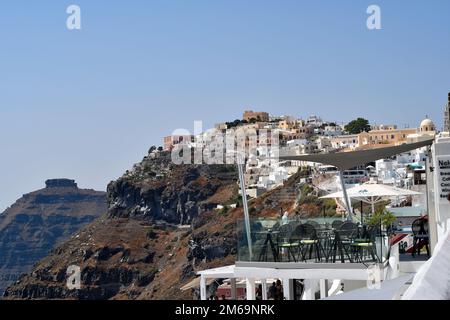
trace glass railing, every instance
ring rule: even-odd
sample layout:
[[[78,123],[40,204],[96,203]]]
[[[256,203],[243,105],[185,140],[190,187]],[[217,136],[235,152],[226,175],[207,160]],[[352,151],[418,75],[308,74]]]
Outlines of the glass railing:
[[[238,261],[247,262],[294,262],[317,263],[357,263],[372,264],[385,262],[389,256],[389,236],[384,227],[380,225],[363,225],[357,222],[350,222],[337,218],[315,218],[313,219],[292,219],[288,220],[278,219],[250,219],[250,235],[246,232],[245,220],[238,220],[237,225]]]

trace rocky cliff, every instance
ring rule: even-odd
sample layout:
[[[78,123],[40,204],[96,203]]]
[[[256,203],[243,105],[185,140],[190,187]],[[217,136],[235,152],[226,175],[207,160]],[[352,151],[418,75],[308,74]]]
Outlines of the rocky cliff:
[[[73,180],[65,179],[55,179],[46,181],[46,188],[26,194],[0,215],[0,291],[2,292],[8,283],[18,279],[21,274],[29,272],[34,264],[48,254],[54,247],[70,237],[73,233],[93,220],[106,212],[106,194],[98,191],[79,189]]]
[[[192,291],[181,292],[180,287],[194,278],[197,270],[234,263],[236,256],[236,220],[243,217],[242,208],[216,211],[217,204],[239,203],[236,167],[226,165],[172,165],[169,154],[162,152],[153,152],[131,170],[108,186],[108,215],[96,220],[53,251],[33,268],[32,272],[22,277],[4,293],[6,299],[186,299],[193,299]],[[279,214],[281,208],[287,209],[292,207],[296,199],[295,185],[298,177],[294,177],[284,187],[264,195],[251,203],[252,215],[271,216]],[[69,265],[79,266],[81,271],[81,289],[69,290],[66,285],[66,270]]]

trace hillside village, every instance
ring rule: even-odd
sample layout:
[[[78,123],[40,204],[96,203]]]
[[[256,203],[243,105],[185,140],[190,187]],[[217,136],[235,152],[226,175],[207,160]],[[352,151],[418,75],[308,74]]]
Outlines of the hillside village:
[[[218,123],[214,127],[198,135],[172,135],[164,137],[163,150],[168,151],[183,147],[198,147],[201,142],[214,135],[224,134],[228,129],[241,130],[247,134],[256,133],[259,142],[264,138],[260,132],[264,131],[267,137],[264,146],[258,149],[259,156],[265,150],[269,150],[269,157],[272,144],[276,143],[278,153],[289,155],[318,154],[373,149],[422,141],[434,137],[437,133],[436,127],[431,119],[426,118],[415,128],[400,128],[396,125],[370,125],[368,120],[359,118],[345,125],[323,120],[314,114],[303,120],[290,116],[273,116],[266,112],[259,112],[248,110],[243,113],[242,118],[231,122]],[[343,174],[346,184],[351,185],[367,182],[374,179],[382,183],[407,188],[424,183],[424,165],[425,157],[424,150],[419,149],[398,156],[392,159],[377,160],[373,165],[346,170]],[[248,197],[255,198],[267,191],[276,188],[298,171],[299,167],[308,167],[321,174],[328,173],[336,173],[336,168],[331,166],[295,161],[274,161],[260,157],[253,157],[247,153],[248,160],[245,169],[245,177]],[[323,190],[331,192],[336,191],[340,183],[339,177],[335,176],[333,181],[328,181]]]

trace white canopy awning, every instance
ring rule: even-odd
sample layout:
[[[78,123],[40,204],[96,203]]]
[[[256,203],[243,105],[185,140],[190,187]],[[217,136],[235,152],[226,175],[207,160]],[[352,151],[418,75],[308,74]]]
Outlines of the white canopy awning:
[[[377,198],[407,196],[420,195],[421,193],[410,190],[400,188],[382,184],[364,184],[347,189],[348,197],[353,198],[358,198],[362,199],[367,198]],[[339,191],[322,197],[320,198],[343,198],[343,192]]]
[[[351,188],[347,190],[348,197],[361,201],[365,202],[372,205],[372,211],[374,211],[373,205],[387,198],[391,198],[405,196],[409,196],[420,195],[421,193],[410,190],[400,188],[382,184],[364,184]],[[344,195],[342,191],[340,191],[321,197],[322,199],[329,198],[344,198]]]
[[[199,271],[198,270],[197,274],[206,278],[235,278],[235,265],[230,265],[228,266],[220,267],[216,268]]]

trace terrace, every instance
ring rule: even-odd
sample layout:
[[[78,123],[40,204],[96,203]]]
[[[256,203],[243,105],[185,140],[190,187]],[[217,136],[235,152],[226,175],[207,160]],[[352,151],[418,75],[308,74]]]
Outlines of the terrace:
[[[313,264],[341,264],[354,263],[366,266],[383,263],[387,261],[389,257],[390,247],[388,233],[386,229],[380,225],[369,225],[351,222],[336,218],[316,218],[312,219],[254,219],[250,221],[251,228],[250,239],[247,235],[244,220],[237,221],[237,264],[242,262],[261,263],[287,263],[296,264],[300,263]],[[318,266],[310,265],[314,268]]]
[[[268,286],[277,279],[281,280],[285,299],[290,300],[310,300],[327,298],[343,291],[347,292],[382,283],[379,299],[393,296],[398,288],[410,280],[417,266],[400,264],[399,241],[403,238],[404,233],[395,234],[380,224],[363,224],[335,218],[293,219],[262,219],[250,219],[250,240],[248,236],[244,220],[237,220],[237,258],[234,265],[199,271],[200,294],[203,300],[207,297],[207,281],[214,279],[225,279],[218,291],[229,299],[255,299],[256,286],[261,288],[263,300],[270,299]],[[416,219],[421,231],[427,225],[423,219]],[[416,229],[413,222],[412,232]],[[424,236],[419,232],[415,236]],[[423,260],[423,257],[415,261]]]

